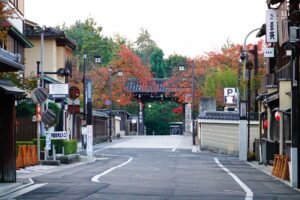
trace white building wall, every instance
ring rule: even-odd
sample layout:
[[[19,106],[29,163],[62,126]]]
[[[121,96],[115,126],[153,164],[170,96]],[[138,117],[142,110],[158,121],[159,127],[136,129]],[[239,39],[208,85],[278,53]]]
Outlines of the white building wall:
[[[211,150],[215,152],[229,154],[233,155],[238,156],[239,150],[239,121],[207,120],[200,120],[200,148],[205,149]],[[254,122],[251,122],[250,131],[250,151],[253,151],[253,143],[255,138],[259,138],[258,121]]]

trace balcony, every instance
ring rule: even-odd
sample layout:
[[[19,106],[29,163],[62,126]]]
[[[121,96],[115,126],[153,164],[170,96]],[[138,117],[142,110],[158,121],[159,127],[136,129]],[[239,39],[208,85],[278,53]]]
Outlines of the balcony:
[[[262,92],[266,92],[268,87],[269,86],[273,86],[277,85],[276,78],[275,80],[275,75],[273,74],[267,74],[263,76],[262,79],[260,91]]]
[[[291,78],[291,71],[290,62],[288,63],[279,69],[278,68],[276,75],[277,73],[278,80],[290,80]]]
[[[0,72],[14,71],[23,70],[24,70],[24,66],[21,62],[21,55],[19,54],[15,54],[5,50],[1,48],[0,49],[0,65],[1,63]]]

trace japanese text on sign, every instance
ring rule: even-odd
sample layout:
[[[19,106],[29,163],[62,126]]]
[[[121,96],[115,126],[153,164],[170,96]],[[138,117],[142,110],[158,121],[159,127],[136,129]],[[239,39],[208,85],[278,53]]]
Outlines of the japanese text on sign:
[[[276,42],[278,41],[277,26],[277,11],[272,9],[266,11],[266,41],[269,42]]]

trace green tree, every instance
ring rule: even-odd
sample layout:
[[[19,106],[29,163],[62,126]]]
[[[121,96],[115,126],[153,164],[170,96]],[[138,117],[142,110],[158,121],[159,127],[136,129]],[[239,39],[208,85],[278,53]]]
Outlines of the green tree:
[[[187,57],[180,55],[176,54],[172,54],[174,55],[170,55],[165,61],[166,65],[165,71],[166,69],[166,74],[168,77],[172,75],[172,73],[173,69],[179,67],[181,65],[186,65]]]
[[[203,85],[201,89],[202,93],[202,96],[209,97],[215,97],[217,101],[219,107],[224,105],[223,104],[223,94],[224,88],[229,87],[237,87],[237,81],[238,77],[236,72],[231,70],[228,66],[223,69],[217,68],[211,68],[206,71],[205,76],[205,80]]]
[[[144,64],[145,65],[149,67],[150,67],[150,58],[152,53],[157,46],[155,42],[151,39],[151,35],[149,33],[146,29],[141,28],[140,31],[139,35],[136,41],[135,40],[136,50],[136,54],[140,56]]]
[[[166,65],[163,56],[164,56],[163,51],[159,48],[156,47],[151,54],[150,59],[151,70],[155,75],[155,77],[160,78],[165,78],[166,76],[166,70],[165,72]]]
[[[87,53],[87,61],[86,65],[89,70],[94,64],[94,56],[101,56],[102,64],[107,65],[112,59],[118,47],[112,38],[103,36],[102,33],[102,27],[97,25],[97,24],[93,18],[87,18],[84,22],[80,21],[81,20],[77,21],[72,25],[67,28],[64,24],[62,28],[68,37],[76,42],[78,47],[75,51],[75,55],[76,55],[79,61],[79,66],[83,66],[83,55]]]
[[[178,104],[174,102],[155,102],[150,104],[146,104],[145,109],[145,123],[147,130],[147,135],[152,135],[153,133],[156,135],[168,135],[169,133],[169,122],[172,122],[180,120],[182,114],[177,114],[171,111],[175,108],[178,107]],[[160,122],[165,122],[163,123]]]

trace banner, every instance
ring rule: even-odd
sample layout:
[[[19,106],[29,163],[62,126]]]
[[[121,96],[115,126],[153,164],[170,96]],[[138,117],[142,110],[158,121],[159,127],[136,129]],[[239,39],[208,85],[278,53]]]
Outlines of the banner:
[[[278,40],[278,33],[277,26],[278,28],[277,17],[277,11],[272,9],[270,9],[266,11],[266,42],[277,42]]]

